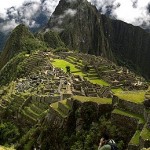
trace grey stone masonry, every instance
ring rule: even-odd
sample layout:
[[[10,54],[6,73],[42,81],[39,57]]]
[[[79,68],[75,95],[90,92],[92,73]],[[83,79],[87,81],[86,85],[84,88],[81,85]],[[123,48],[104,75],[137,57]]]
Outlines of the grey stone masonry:
[[[111,118],[112,123],[117,126],[121,126],[129,129],[130,130],[136,131],[138,123],[139,120],[135,118],[127,116],[125,116],[118,114],[112,113]]]
[[[113,106],[115,104],[117,104],[118,107],[124,110],[129,111],[136,114],[143,115],[144,113],[144,105],[142,104],[135,103],[125,100],[120,99],[116,96],[113,96],[112,102]]]
[[[31,100],[33,103],[36,102],[49,104],[60,101],[60,95],[56,96],[40,95],[33,95]]]

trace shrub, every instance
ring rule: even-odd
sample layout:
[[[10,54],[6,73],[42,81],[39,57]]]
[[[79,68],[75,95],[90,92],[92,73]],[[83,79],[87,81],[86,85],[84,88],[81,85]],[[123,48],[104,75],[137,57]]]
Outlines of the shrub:
[[[18,128],[12,123],[11,122],[7,122],[5,123],[1,123],[0,126],[0,144],[4,145],[5,144],[11,144],[15,142],[16,142],[16,140],[20,135]]]

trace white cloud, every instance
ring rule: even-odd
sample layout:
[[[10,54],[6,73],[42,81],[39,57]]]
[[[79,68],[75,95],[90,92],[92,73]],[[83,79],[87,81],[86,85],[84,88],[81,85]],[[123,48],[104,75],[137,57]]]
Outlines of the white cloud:
[[[8,21],[4,24],[0,23],[0,29],[2,29],[2,27],[7,30],[12,28],[13,29],[19,22],[19,21],[23,22],[31,27],[38,26],[38,24],[35,19],[36,16],[42,11],[47,17],[48,20],[50,16],[55,9],[59,2],[59,0],[3,0],[2,2],[1,0],[0,11],[0,18],[1,18]],[[94,4],[95,4],[98,9],[100,8],[103,14],[107,13],[109,8],[111,15],[116,17],[116,19],[122,20],[129,23],[139,26],[143,24],[144,23],[146,27],[150,27],[150,15],[148,15],[147,7],[150,2],[150,0],[87,0],[90,2]],[[74,16],[76,12],[77,11],[73,10],[68,9],[61,15],[69,15]],[[72,2],[77,0],[67,0],[68,2]],[[25,5],[28,3],[33,4],[31,5]],[[58,21],[61,25],[62,20]],[[6,25],[6,27],[2,26]],[[9,7],[9,12],[8,10]]]
[[[120,2],[120,7],[114,10],[113,14],[117,16],[117,19],[123,20],[124,21],[138,26],[142,24],[142,22],[137,20],[139,19],[137,18],[144,18],[141,20],[148,22],[149,19],[150,21],[150,17],[147,13],[147,12],[146,8],[149,2],[149,0],[140,0],[137,2],[137,6],[135,9],[133,6],[133,2],[129,0],[123,1],[125,0],[116,0],[116,2]]]
[[[6,9],[12,7],[12,6],[17,7],[21,6],[25,0],[3,0],[2,2],[1,0],[0,9],[0,13],[2,13],[2,14],[6,12]]]
[[[47,14],[48,15],[50,16],[55,9],[59,2],[59,0],[45,0],[43,4],[42,5],[43,12],[44,10]]]
[[[136,26],[141,26],[143,23],[144,22],[148,25],[146,26],[150,28],[150,16],[147,12],[147,8],[149,2],[150,4],[150,0],[87,0],[90,2],[94,4],[95,4],[98,9],[101,8],[103,14],[105,14],[107,11],[107,6],[112,6],[111,15],[116,17],[116,19],[122,20],[128,23],[130,23]],[[117,7],[118,6],[120,7]]]
[[[0,24],[0,30],[4,31],[5,30],[11,30],[15,27],[20,23],[24,23],[25,24],[31,28],[35,27],[39,27],[39,25],[36,21],[36,17],[41,13],[45,14],[45,19],[47,15],[47,21],[50,17],[50,16],[58,4],[59,2],[59,0],[44,0],[44,3],[43,0],[16,0],[14,1],[10,0],[6,0],[2,2],[0,6],[0,18],[1,18],[6,21],[5,22]],[[5,26],[7,27],[4,27]]]
[[[6,34],[11,30],[17,26],[18,25],[20,24],[18,23],[17,23],[15,19],[13,19],[9,21],[4,24],[2,23],[0,23],[0,30]]]
[[[64,13],[64,15],[70,15],[72,18],[77,12],[77,10],[73,9],[67,9]]]

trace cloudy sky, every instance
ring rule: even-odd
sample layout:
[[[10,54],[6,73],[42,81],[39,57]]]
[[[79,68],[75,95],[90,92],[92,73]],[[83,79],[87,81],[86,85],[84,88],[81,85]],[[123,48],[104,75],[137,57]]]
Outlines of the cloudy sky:
[[[4,0],[6,1],[1,1],[0,8],[0,30],[3,31],[9,31],[12,29],[21,22],[22,23],[24,23],[32,28],[33,27],[38,27],[41,23],[43,20],[43,24],[47,21],[52,13],[55,9],[59,2],[59,0]],[[114,18],[125,21],[125,22],[130,23],[137,26],[142,26],[148,28],[150,28],[150,0],[87,0],[96,6],[101,12],[101,13],[106,14]],[[40,24],[39,22],[40,19]]]

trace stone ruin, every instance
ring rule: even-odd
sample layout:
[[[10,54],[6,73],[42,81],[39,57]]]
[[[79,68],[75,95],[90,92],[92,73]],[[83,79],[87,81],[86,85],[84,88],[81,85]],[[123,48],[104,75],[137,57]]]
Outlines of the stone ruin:
[[[97,57],[94,55],[85,54],[81,53],[70,53],[64,52],[66,53],[61,53],[58,55],[62,58],[64,58],[71,63],[75,64],[77,68],[82,69],[84,65],[87,65],[87,63],[89,67],[94,68],[100,79],[102,79],[109,83],[112,87],[113,88],[121,88],[124,90],[145,90],[148,88],[148,84],[143,77],[140,77],[125,67],[120,67],[116,65],[112,62],[99,56]],[[68,58],[70,57],[76,59],[76,61],[72,61],[69,59]],[[79,65],[76,65],[78,60],[82,62],[82,65],[78,64]]]

